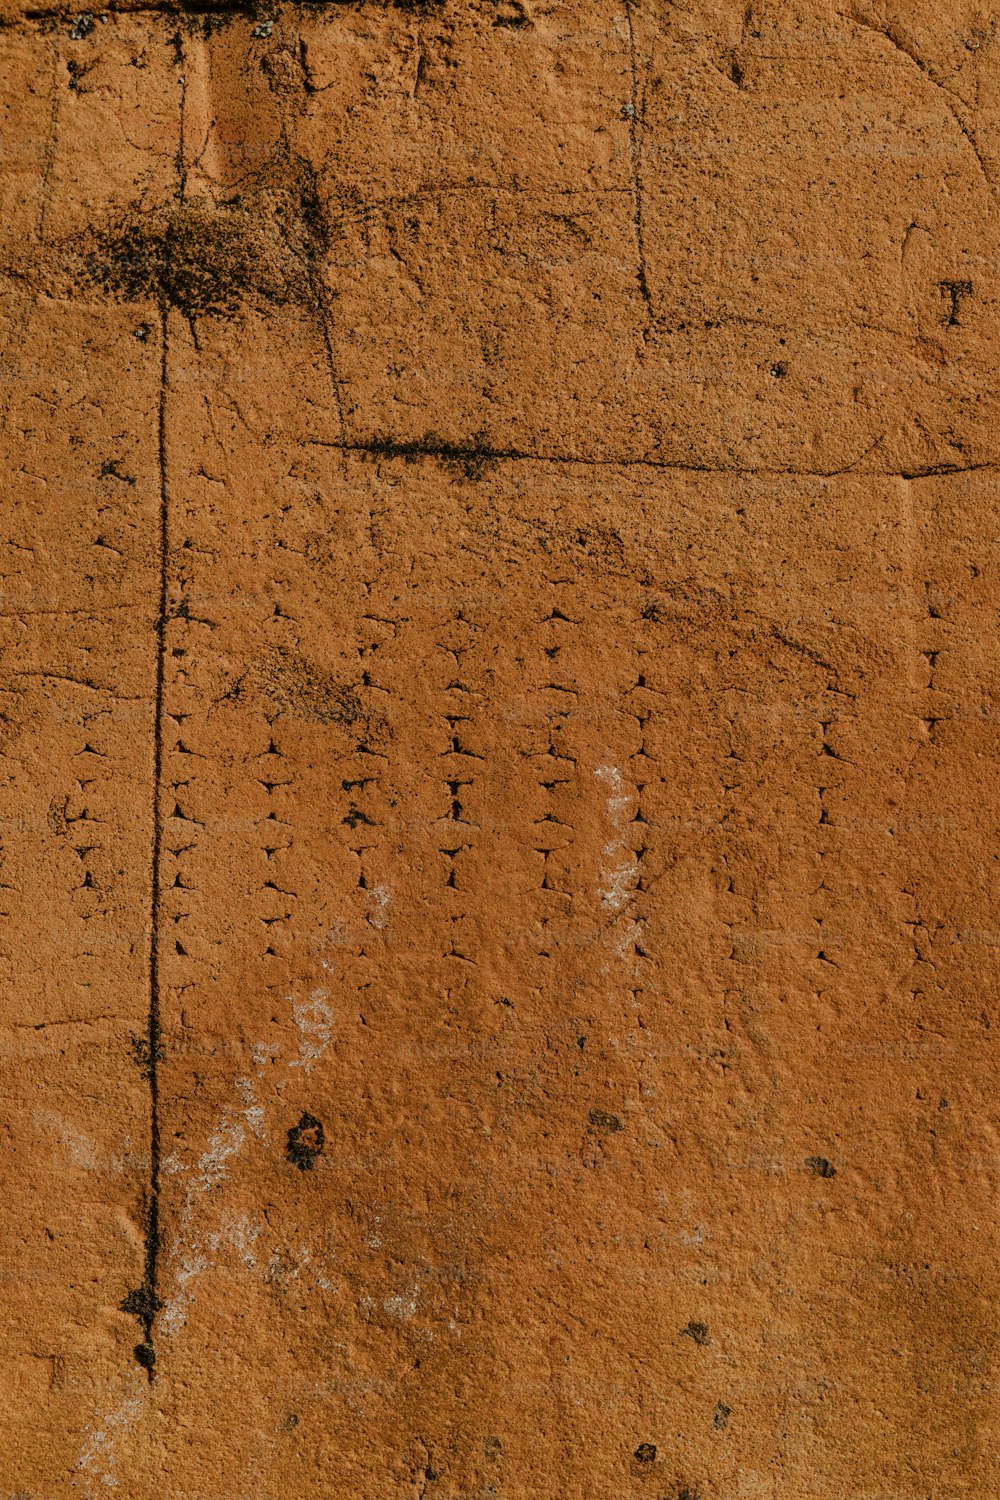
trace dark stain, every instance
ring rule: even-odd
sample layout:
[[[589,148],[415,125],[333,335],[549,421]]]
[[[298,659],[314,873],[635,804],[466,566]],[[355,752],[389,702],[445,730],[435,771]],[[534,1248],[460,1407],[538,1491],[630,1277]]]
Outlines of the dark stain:
[[[155,1056],[148,1037],[133,1035],[130,1039],[130,1048],[134,1061],[145,1079],[149,1080],[154,1064],[163,1061],[163,1050],[157,1043],[155,1050]]]
[[[151,1319],[163,1304],[151,1291],[146,1285],[129,1292],[120,1304],[120,1310],[138,1318],[143,1322],[147,1319]]]
[[[949,313],[945,321],[945,326],[953,327],[960,326],[959,310],[962,300],[969,298],[973,295],[973,286],[971,281],[944,280],[939,282],[938,286],[942,296],[950,299],[950,306]]]
[[[837,1175],[836,1169],[829,1160],[815,1155],[806,1159],[805,1165],[812,1174],[822,1178],[829,1179],[833,1178]]]
[[[731,1414],[731,1408],[724,1402],[720,1401],[716,1406],[713,1416],[713,1426],[718,1430],[723,1430],[727,1427]]]
[[[655,1461],[657,1454],[656,1446],[648,1442],[644,1442],[639,1445],[635,1451],[634,1456],[637,1461],[641,1463],[651,1463]]]
[[[770,373],[775,379],[782,379],[788,376],[789,370],[789,366],[786,361],[780,360],[771,366]]]
[[[265,692],[275,712],[312,722],[350,727],[363,723],[371,727],[373,722],[356,687],[339,681],[306,659],[284,649],[279,649],[267,673]]]
[[[691,1321],[681,1331],[681,1336],[690,1337],[698,1346],[706,1346],[709,1342],[709,1330],[707,1325],[701,1322]]]
[[[619,1132],[624,1129],[619,1117],[612,1113],[607,1112],[599,1108],[590,1108],[588,1115],[588,1121],[593,1128],[612,1133]]]
[[[100,472],[100,478],[115,478],[133,488],[137,482],[136,477],[121,471],[120,460],[111,460],[102,465]]]
[[[360,11],[377,7],[384,10],[395,10],[404,14],[429,15],[440,11],[445,0],[302,0],[303,4],[312,10],[347,11]]]
[[[286,1155],[289,1162],[303,1172],[312,1170],[316,1160],[323,1150],[325,1138],[323,1127],[320,1121],[309,1113],[303,1113],[297,1125],[289,1129]]]
[[[519,30],[532,28],[534,24],[525,11],[519,0],[507,0],[504,9],[497,14],[492,23],[495,28],[503,28]]]
[[[432,432],[421,438],[403,441],[377,436],[364,445],[365,451],[378,458],[401,458],[408,462],[413,462],[422,457],[433,457],[460,473],[464,478],[475,481],[481,478],[491,463],[505,455],[490,448],[483,433],[476,433],[470,441],[456,443],[441,438]]]
[[[134,1348],[134,1357],[152,1380],[156,1356],[152,1340],[152,1330],[156,1315],[163,1305],[162,1301],[157,1297],[147,1274],[147,1280],[143,1285],[130,1291],[119,1305],[120,1310],[136,1318],[143,1330],[144,1338]],[[147,1262],[149,1255],[149,1248],[147,1244]]]
[[[94,245],[83,254],[84,277],[116,299],[128,302],[154,301],[172,306],[188,317],[235,314],[247,290],[260,278],[249,227],[238,212],[198,213],[183,208],[158,225],[139,219],[96,235]]]
[[[78,285],[127,303],[151,302],[180,311],[186,318],[233,316],[243,304],[254,301],[276,306],[292,303],[317,309],[316,265],[326,246],[326,225],[314,169],[286,152],[268,166],[267,179],[220,205],[196,199],[152,211],[135,204],[119,221],[89,230],[65,243],[65,272]],[[149,337],[149,325],[142,324],[136,337]],[[78,81],[84,72],[74,65],[73,78]]]
[[[69,76],[69,87],[72,92],[90,92],[80,88],[80,84],[90,70],[90,65],[82,66],[71,58],[66,65]]]

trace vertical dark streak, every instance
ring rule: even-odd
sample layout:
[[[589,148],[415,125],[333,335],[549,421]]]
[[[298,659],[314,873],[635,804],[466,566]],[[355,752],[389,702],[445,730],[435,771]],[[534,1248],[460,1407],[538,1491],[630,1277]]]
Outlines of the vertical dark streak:
[[[625,11],[628,31],[631,80],[631,95],[629,119],[629,129],[634,209],[634,220],[638,261],[637,281],[648,314],[647,333],[655,318],[652,296],[648,282],[645,251],[644,218],[644,191],[641,156],[642,152],[640,105],[637,58],[633,17],[632,0],[625,0]]]
[[[338,416],[340,441],[344,476],[348,475],[346,427],[341,389],[337,374],[335,358],[330,331],[328,309],[323,287],[315,267],[310,263],[308,269],[310,288],[315,302],[323,340],[328,375]]]
[[[136,1352],[152,1380],[155,1361],[153,1337],[156,1314],[161,1305],[158,1295],[159,1211],[161,1157],[158,1069],[161,1056],[161,1011],[159,962],[160,944],[159,939],[162,839],[160,808],[163,762],[163,729],[168,591],[169,524],[166,442],[169,314],[165,301],[160,308],[161,363],[158,420],[159,483],[160,495],[158,553],[159,571],[159,594],[156,630],[157,651],[154,711],[151,890],[150,897],[149,998],[147,1037],[148,1075],[150,1095],[150,1170],[145,1251],[145,1294],[142,1319],[145,1340]]]

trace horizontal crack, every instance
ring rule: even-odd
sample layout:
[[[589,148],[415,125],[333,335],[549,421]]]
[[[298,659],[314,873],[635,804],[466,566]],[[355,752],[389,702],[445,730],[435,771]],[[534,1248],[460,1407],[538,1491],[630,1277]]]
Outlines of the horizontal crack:
[[[831,468],[802,469],[789,466],[698,463],[684,460],[660,459],[646,455],[595,457],[587,455],[537,453],[513,448],[501,448],[475,442],[453,442],[436,439],[396,439],[375,437],[370,439],[347,442],[312,440],[311,445],[383,459],[401,459],[409,463],[424,458],[461,466],[470,474],[479,474],[486,465],[499,462],[520,462],[612,468],[642,467],[655,470],[745,477],[770,475],[809,478],[833,478],[855,473],[860,477],[912,480],[1000,469],[1000,460],[965,464],[939,463],[907,469],[856,469],[873,447],[846,464]]]

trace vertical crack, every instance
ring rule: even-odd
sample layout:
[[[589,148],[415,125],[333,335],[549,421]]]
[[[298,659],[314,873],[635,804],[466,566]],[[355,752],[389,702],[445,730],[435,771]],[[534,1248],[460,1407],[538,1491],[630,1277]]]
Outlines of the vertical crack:
[[[330,329],[330,314],[325,290],[319,273],[311,257],[307,265],[307,273],[311,294],[315,303],[324,349],[326,367],[338,418],[344,478],[348,475],[347,453],[348,449],[343,399],[337,372],[336,361]]]
[[[160,901],[162,849],[162,821],[160,816],[163,758],[163,725],[168,597],[169,524],[166,437],[168,370],[168,308],[164,299],[160,307],[161,368],[158,411],[159,525],[158,551],[159,591],[156,630],[156,671],[154,703],[151,888],[150,899],[147,1030],[144,1049],[150,1101],[150,1156],[143,1287],[128,1296],[122,1308],[137,1315],[144,1335],[134,1354],[152,1381],[156,1358],[154,1330],[156,1316],[163,1304],[158,1294],[161,1150],[159,1106],[159,1064],[162,1058],[160,976]]]
[[[169,314],[165,300],[160,308],[161,372],[158,408],[158,445],[160,492],[159,535],[159,602],[157,622],[157,651],[154,736],[152,872],[149,968],[149,1002],[148,1027],[150,1102],[150,1189],[146,1247],[146,1282],[150,1295],[144,1330],[150,1377],[156,1358],[152,1339],[155,1316],[160,1304],[157,1293],[159,1234],[160,1142],[158,1068],[161,1056],[161,1018],[159,960],[160,874],[162,851],[162,823],[159,806],[162,781],[163,747],[163,725],[168,595],[169,522],[166,435],[169,340]]]
[[[640,133],[641,122],[637,56],[633,16],[633,0],[625,0],[625,10],[628,32],[631,81],[631,100],[626,110],[629,126],[630,151],[633,197],[633,213],[638,261],[637,280],[647,312],[646,340],[655,319],[652,295],[648,281],[645,251],[644,208],[644,189],[641,158],[642,144]]]
[[[163,777],[163,732],[166,662],[166,636],[169,600],[169,499],[167,453],[167,409],[169,374],[169,301],[171,241],[168,234],[164,243],[164,262],[159,300],[160,371],[157,419],[159,502],[157,549],[158,589],[154,702],[151,828],[151,873],[148,964],[148,1005],[146,1035],[137,1046],[149,1088],[150,1163],[147,1195],[143,1285],[129,1292],[120,1308],[138,1318],[143,1337],[134,1349],[135,1359],[144,1368],[150,1381],[154,1380],[156,1353],[154,1338],[156,1318],[163,1305],[159,1294],[161,1152],[159,1066],[163,1056],[160,981],[160,935],[162,840],[161,797]],[[178,177],[177,197],[183,201],[186,183],[184,160],[184,111],[186,84],[182,75],[176,165]],[[179,33],[173,40],[176,65],[184,67],[183,45]]]
[[[160,815],[163,761],[163,726],[168,598],[169,523],[166,440],[168,372],[168,304],[160,299],[160,382],[157,423],[159,487],[158,565],[158,604],[156,620],[156,665],[154,698],[150,907],[148,929],[148,1011],[145,1037],[136,1042],[136,1052],[149,1086],[150,1122],[150,1165],[147,1195],[143,1283],[129,1292],[120,1305],[122,1311],[135,1315],[142,1329],[142,1340],[134,1347],[135,1358],[153,1380],[156,1357],[154,1334],[156,1316],[163,1304],[158,1294],[161,1152],[159,1097],[159,1066],[162,1056],[160,977],[160,905],[162,846],[162,821]]]

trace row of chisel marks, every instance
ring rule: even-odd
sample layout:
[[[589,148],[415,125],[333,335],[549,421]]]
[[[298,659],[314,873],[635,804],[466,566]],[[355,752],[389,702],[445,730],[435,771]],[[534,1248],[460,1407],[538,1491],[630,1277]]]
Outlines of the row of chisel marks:
[[[352,710],[326,718],[313,699],[272,703],[248,690],[239,709],[255,720],[255,749],[232,767],[275,805],[253,820],[264,861],[261,958],[299,964],[304,941],[316,945],[322,900],[332,904],[338,959],[383,961],[393,942],[462,966],[512,953],[531,963],[567,965],[653,988],[653,968],[664,958],[665,906],[679,887],[670,867],[690,858],[701,864],[718,897],[717,930],[724,935],[728,897],[753,904],[752,861],[739,827],[756,792],[755,758],[779,747],[788,718],[766,703],[745,709],[729,745],[725,711],[717,705],[691,712],[691,691],[725,693],[737,651],[721,662],[698,641],[683,640],[662,611],[630,609],[616,618],[573,579],[551,577],[513,594],[506,615],[458,600],[432,622],[372,588],[365,613],[356,617],[337,672],[314,668]],[[190,780],[177,756],[191,757],[204,742],[184,740],[184,720],[168,694],[168,712],[178,731],[166,761],[173,809],[164,850],[182,864],[164,890],[191,888],[182,859],[203,829],[187,800]],[[817,770],[845,771],[831,720],[817,723]],[[313,833],[318,822],[329,836],[320,855],[291,856],[299,831]],[[183,956],[185,909],[171,910],[177,956]],[[218,803],[218,770],[203,760],[206,795]],[[811,684],[809,698],[832,699],[835,687]],[[318,662],[324,649],[301,647]],[[820,939],[816,957],[831,958]],[[298,871],[308,871],[309,895]]]
[[[464,669],[465,659],[475,650],[477,627],[468,621],[463,610],[458,609],[448,635],[449,643],[440,643],[436,649],[446,657],[446,682],[443,692],[445,700],[442,716],[446,727],[444,747],[436,758],[443,763],[441,774],[445,789],[444,814],[439,823],[441,838],[438,848],[447,865],[446,887],[448,892],[447,929],[444,957],[462,963],[475,963],[464,928],[464,904],[470,894],[459,886],[459,859],[463,852],[471,847],[480,828],[470,817],[466,806],[484,758],[472,749],[467,739],[467,726],[474,722],[473,704],[475,692]]]
[[[289,869],[298,824],[326,820],[352,870],[334,862],[322,874],[340,888],[330,939],[343,962],[383,958],[395,919],[406,925],[440,924],[438,941],[427,931],[427,949],[456,964],[478,964],[484,937],[491,947],[514,944],[525,958],[546,962],[641,966],[651,958],[646,871],[664,777],[647,739],[647,727],[664,695],[649,686],[643,664],[656,645],[623,641],[619,657],[633,660],[611,685],[588,665],[601,624],[573,582],[556,579],[535,600],[535,612],[512,622],[483,621],[459,606],[428,635],[386,604],[358,618],[358,678],[344,688],[368,706],[352,727],[331,726],[328,751],[304,757],[294,709],[260,714],[269,727],[266,749],[248,755],[234,775],[276,804],[245,830],[265,860],[260,958],[301,963],[303,944],[318,950],[317,914],[299,899],[299,882]],[[170,812],[164,849],[178,864],[164,888],[188,892],[195,888],[182,863],[199,838],[211,837],[219,816],[198,818],[192,784],[203,777],[203,796],[218,803],[218,770],[184,740],[185,713],[175,711],[168,692],[168,720],[176,728],[167,755]],[[483,900],[483,861],[509,863],[509,883],[499,882],[501,902]],[[177,931],[170,953],[188,957],[183,930],[192,910],[178,897],[168,914]],[[430,676],[440,729],[425,723],[420,679]],[[430,849],[440,861],[442,891],[435,895]],[[366,732],[371,718],[391,726],[385,735]],[[175,993],[182,995],[188,983],[175,969]],[[512,897],[513,911],[502,909],[505,891]],[[528,861],[538,861],[532,888]]]

